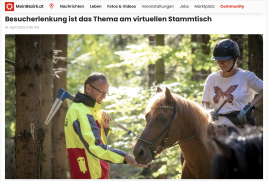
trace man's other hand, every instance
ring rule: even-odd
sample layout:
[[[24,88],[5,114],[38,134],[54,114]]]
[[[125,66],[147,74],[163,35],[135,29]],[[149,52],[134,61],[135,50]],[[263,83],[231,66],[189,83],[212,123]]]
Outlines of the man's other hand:
[[[101,121],[104,128],[108,128],[109,126],[109,122],[111,121],[111,117],[108,115],[109,114],[104,111],[102,111],[102,117]]]
[[[131,155],[127,154],[125,157],[125,161],[131,165],[134,166],[138,167],[142,167],[146,168],[149,166],[146,165],[137,163],[137,162]]]

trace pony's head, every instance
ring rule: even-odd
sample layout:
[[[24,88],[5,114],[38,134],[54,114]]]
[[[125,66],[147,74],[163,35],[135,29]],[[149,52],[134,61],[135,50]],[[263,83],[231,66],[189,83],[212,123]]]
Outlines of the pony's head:
[[[243,131],[237,129],[233,127],[228,127],[228,138],[221,137],[223,138],[214,138],[214,142],[217,148],[219,153],[214,156],[212,167],[212,178],[217,179],[263,179],[263,135],[259,128],[253,127],[248,127]]]
[[[135,158],[139,163],[148,164],[154,159],[156,155],[160,153],[165,149],[180,140],[185,139],[195,134],[202,139],[206,136],[207,127],[209,118],[209,115],[204,111],[203,113],[201,110],[202,108],[193,102],[181,97],[181,96],[171,93],[167,87],[164,92],[161,88],[157,88],[156,94],[150,100],[147,106],[145,118],[146,118],[146,125],[139,138],[139,139],[134,147],[133,152]],[[206,121],[200,121],[200,119],[206,119]],[[187,122],[182,120],[190,120]]]

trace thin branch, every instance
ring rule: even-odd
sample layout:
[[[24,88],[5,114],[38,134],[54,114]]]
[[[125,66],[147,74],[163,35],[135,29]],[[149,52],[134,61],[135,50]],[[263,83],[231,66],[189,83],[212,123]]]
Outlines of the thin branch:
[[[5,59],[5,62],[15,67],[15,62],[14,62],[10,60]]]

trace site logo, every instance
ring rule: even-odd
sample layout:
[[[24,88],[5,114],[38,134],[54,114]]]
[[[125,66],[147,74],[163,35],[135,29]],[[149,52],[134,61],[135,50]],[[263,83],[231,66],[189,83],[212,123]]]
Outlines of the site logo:
[[[5,11],[14,11],[14,2],[5,2]]]
[[[49,6],[51,9],[55,6],[54,5],[53,3],[50,3]]]

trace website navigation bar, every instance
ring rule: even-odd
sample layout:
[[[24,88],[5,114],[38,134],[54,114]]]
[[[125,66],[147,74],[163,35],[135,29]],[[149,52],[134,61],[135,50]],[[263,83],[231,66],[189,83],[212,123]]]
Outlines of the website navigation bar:
[[[53,1],[49,2],[41,1],[37,1],[33,3],[33,1],[24,2],[18,1],[13,2],[3,2],[5,7],[5,12],[8,13],[52,13],[50,12],[57,13],[99,13],[97,14],[106,13],[158,13],[156,14],[163,13],[265,13],[265,1],[225,1],[221,2],[207,1],[165,1],[63,1]]]

